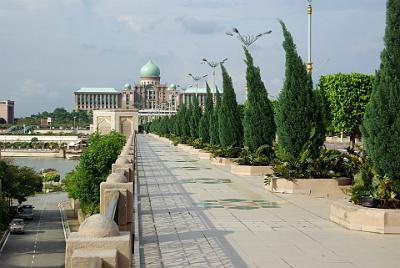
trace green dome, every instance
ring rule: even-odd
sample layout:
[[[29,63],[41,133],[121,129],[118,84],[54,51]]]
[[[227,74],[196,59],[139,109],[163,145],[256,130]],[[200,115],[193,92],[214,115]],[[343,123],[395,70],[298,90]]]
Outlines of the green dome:
[[[148,63],[147,63],[141,68],[140,73],[141,77],[159,77],[160,75],[160,71],[159,67],[152,62],[152,60],[149,60]]]
[[[170,84],[169,87],[169,89],[171,89],[175,90],[176,89],[176,85],[174,84]]]
[[[127,90],[131,90],[131,85],[127,83],[126,85],[125,83],[124,89]]]

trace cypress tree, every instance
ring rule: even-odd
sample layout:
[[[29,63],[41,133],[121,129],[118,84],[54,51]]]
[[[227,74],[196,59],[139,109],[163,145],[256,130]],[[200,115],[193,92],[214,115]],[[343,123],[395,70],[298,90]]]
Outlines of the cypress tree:
[[[243,128],[240,117],[240,113],[238,107],[236,99],[236,95],[234,91],[231,78],[227,72],[223,64],[221,64],[222,73],[223,79],[223,96],[219,116],[219,134],[220,144],[224,147],[232,146],[241,147],[243,139]]]
[[[400,66],[400,1],[396,0],[387,0],[386,26],[384,40],[385,46],[381,54],[381,62],[380,69],[376,74],[376,78],[374,83],[370,102],[367,106],[363,122],[362,132],[364,139],[364,143],[366,150],[379,174],[382,176],[386,175],[392,179],[400,179],[400,170],[399,166],[400,160]]]
[[[193,99],[192,111],[190,121],[189,120],[190,127],[190,131],[191,137],[196,138],[200,137],[199,136],[199,124],[202,114],[201,107],[199,107],[198,98],[196,95]]]
[[[283,47],[286,54],[286,59],[285,82],[279,98],[276,117],[277,129],[279,144],[289,153],[297,157],[306,143],[311,139],[312,145],[312,152],[317,155],[325,137],[320,108],[318,104],[318,99],[315,93],[312,89],[312,82],[311,75],[307,74],[306,67],[301,58],[298,54],[291,35],[288,31],[283,21],[279,21],[282,27],[284,38]]]
[[[247,48],[243,47],[245,52],[247,69],[246,71],[247,91],[247,100],[245,104],[243,125],[244,129],[244,145],[248,147],[250,151],[256,151],[261,146],[265,144],[272,145],[273,140],[275,139],[276,127],[274,119],[274,114],[272,104],[268,98],[268,94],[264,84],[261,78],[259,67],[254,67],[253,59]]]
[[[176,125],[178,128],[179,136],[184,137],[189,137],[190,130],[187,119],[188,110],[185,104],[181,104],[183,105],[180,105],[179,114],[178,124]]]
[[[210,123],[211,117],[213,113],[213,103],[212,96],[208,83],[206,83],[206,95],[204,108],[204,112],[200,120],[199,127],[199,135],[203,142],[208,143],[210,142]]]
[[[216,145],[220,144],[219,135],[219,114],[221,103],[220,93],[219,92],[217,87],[216,89],[215,107],[213,109],[212,114],[210,117],[209,125],[210,141],[211,144]]]
[[[191,101],[185,111],[185,115],[182,122],[183,130],[183,136],[187,137],[191,137],[190,126],[190,121],[192,113],[192,106]]]
[[[173,134],[174,132],[174,127],[176,119],[176,115],[172,115],[172,116],[168,118],[167,122],[168,126],[168,132],[169,134]]]
[[[176,115],[176,119],[174,125],[174,134],[177,136],[183,136],[182,128],[183,130],[182,123],[182,119],[184,116],[184,105],[180,105],[179,107]]]

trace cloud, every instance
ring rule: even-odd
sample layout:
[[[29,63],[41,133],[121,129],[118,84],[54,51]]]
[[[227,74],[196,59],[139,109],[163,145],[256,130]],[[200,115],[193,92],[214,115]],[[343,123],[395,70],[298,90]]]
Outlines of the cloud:
[[[19,93],[24,97],[42,96],[46,95],[47,91],[45,87],[40,83],[32,79],[28,79],[23,82],[19,89]]]
[[[21,8],[27,11],[32,13],[43,10],[47,9],[49,5],[49,0],[15,0],[15,3]]]
[[[79,47],[84,50],[90,51],[88,50],[96,50],[97,48],[94,44],[86,43],[81,43]]]
[[[283,87],[283,80],[280,78],[274,78],[273,80],[272,78],[271,84],[271,88],[273,92],[271,92],[271,97],[277,97],[277,95],[272,94],[276,92],[279,94],[280,91]]]
[[[184,29],[185,30],[192,33],[204,35],[211,34],[215,32],[223,31],[223,27],[218,23],[214,21],[212,21],[198,20],[194,18],[182,17],[177,17],[175,21],[181,24],[181,25]]]
[[[229,0],[217,0],[219,1],[213,0],[187,0],[184,4],[184,6],[196,8],[224,8],[228,7],[233,6],[239,2],[241,1]]]
[[[163,19],[153,20],[148,20],[147,17],[143,16],[125,15],[118,15],[116,18],[117,22],[124,24],[134,32],[140,33],[144,32],[148,32],[151,31],[156,28],[156,26],[160,24],[161,23]]]

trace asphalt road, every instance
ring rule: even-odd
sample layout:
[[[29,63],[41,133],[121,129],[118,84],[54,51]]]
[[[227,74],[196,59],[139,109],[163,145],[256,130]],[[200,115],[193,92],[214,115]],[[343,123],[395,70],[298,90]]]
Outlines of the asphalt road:
[[[2,249],[0,253],[0,268],[31,267],[64,267],[65,249],[65,242],[60,212],[57,204],[67,200],[67,193],[49,193],[35,196],[28,199],[27,204],[32,204],[35,206],[34,213],[34,221],[26,221],[25,230],[25,234],[10,234],[7,241]]]

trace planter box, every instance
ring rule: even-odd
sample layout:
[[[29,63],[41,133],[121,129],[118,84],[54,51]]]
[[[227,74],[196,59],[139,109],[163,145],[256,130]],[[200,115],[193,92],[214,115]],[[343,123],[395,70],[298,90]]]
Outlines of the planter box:
[[[341,202],[335,202],[331,204],[330,216],[330,220],[348,229],[378,233],[386,234],[387,233],[400,234],[400,209],[386,209],[368,208],[353,204],[354,203],[339,201]]]
[[[262,175],[269,175],[273,174],[273,169],[269,166],[254,166],[244,165],[232,164],[231,167],[231,172],[232,174],[241,175],[255,176]]]
[[[215,165],[227,166],[231,165],[232,161],[228,158],[218,157],[214,157],[216,158],[211,158],[211,163]]]
[[[198,157],[201,159],[209,159],[211,158],[211,154],[205,151],[201,150],[199,150],[198,153]]]
[[[160,140],[160,141],[165,142],[170,144],[174,144],[173,143],[170,139],[163,137],[157,135],[152,133],[147,134],[149,135]]]
[[[193,148],[191,146],[183,144],[178,144],[177,147],[182,150],[187,152],[190,153],[190,152]]]
[[[278,193],[299,194],[303,194],[329,198],[342,198],[347,196],[343,191],[347,188],[343,186],[338,186],[338,182],[334,179],[296,179],[292,181],[284,178],[272,178],[270,184],[264,187],[269,191]]]

